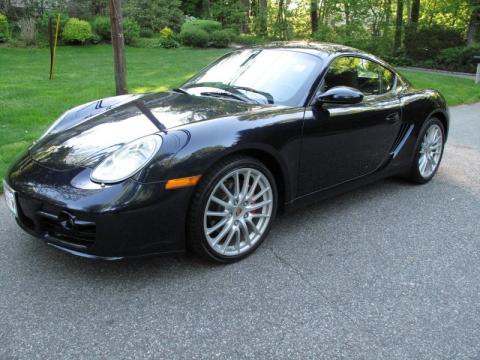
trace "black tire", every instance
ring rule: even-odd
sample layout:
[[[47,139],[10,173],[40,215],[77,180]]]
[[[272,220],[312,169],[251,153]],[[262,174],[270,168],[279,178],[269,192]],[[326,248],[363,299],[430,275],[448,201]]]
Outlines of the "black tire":
[[[435,175],[440,165],[442,160],[445,143],[445,131],[443,123],[437,118],[433,117],[425,121],[421,129],[417,142],[415,149],[415,154],[414,159],[412,163],[410,172],[408,178],[409,181],[416,184],[424,184],[430,181]],[[423,139],[428,129],[434,124],[439,126],[441,130],[442,136],[442,147],[439,160],[437,165],[432,174],[426,177],[422,176],[419,169],[419,165],[418,165],[421,154],[420,152]]]
[[[203,176],[194,193],[189,210],[187,226],[187,243],[188,249],[205,258],[223,263],[232,263],[240,260],[248,256],[258,248],[267,236],[274,221],[277,208],[278,197],[276,184],[272,174],[268,168],[261,162],[252,157],[242,156],[233,156],[222,160],[218,163]],[[266,228],[260,238],[252,247],[242,254],[225,256],[214,250],[208,242],[204,232],[204,215],[209,197],[214,190],[219,181],[233,171],[242,168],[252,168],[259,171],[268,179],[273,195],[273,205],[270,219]]]

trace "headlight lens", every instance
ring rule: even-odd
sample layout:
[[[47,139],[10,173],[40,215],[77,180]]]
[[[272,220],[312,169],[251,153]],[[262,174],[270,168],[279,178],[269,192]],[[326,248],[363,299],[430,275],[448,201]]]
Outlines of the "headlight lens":
[[[125,145],[110,155],[99,164],[93,171],[91,175],[91,180],[95,182],[104,183],[113,183],[122,181],[132,176],[142,168],[150,161],[162,144],[162,138],[158,135],[150,135],[136,140]]]

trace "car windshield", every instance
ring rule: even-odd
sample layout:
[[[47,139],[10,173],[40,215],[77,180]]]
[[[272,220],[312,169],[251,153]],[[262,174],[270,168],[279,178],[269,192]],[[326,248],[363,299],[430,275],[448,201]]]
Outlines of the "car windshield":
[[[302,106],[308,91],[319,73],[321,65],[321,59],[313,55],[297,51],[278,49],[248,49],[234,52],[222,58],[212,65],[201,72],[181,88],[194,95],[226,97],[241,101],[249,101],[266,104],[266,103],[293,106]]]

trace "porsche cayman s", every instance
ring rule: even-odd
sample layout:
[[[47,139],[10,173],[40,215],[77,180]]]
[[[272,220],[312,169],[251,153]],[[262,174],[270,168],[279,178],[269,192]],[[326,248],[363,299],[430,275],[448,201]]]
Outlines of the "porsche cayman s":
[[[164,93],[118,96],[92,102],[67,111],[11,166],[4,182],[5,198],[21,228],[55,247],[73,254],[94,258],[112,259],[151,254],[191,250],[219,262],[233,262],[251,254],[265,239],[278,212],[328,197],[385,177],[401,176],[417,183],[425,183],[432,179],[439,166],[448,132],[449,120],[445,99],[436,90],[418,90],[384,61],[356,49],[332,44],[308,43],[279,43],[266,46],[232,51],[201,71],[181,87]]]

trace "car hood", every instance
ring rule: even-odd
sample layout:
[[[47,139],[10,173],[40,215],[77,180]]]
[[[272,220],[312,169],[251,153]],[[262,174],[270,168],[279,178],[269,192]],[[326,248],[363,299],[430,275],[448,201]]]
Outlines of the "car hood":
[[[123,145],[138,138],[164,130],[192,123],[248,112],[265,106],[220,99],[188,95],[174,92],[156,94],[134,95],[119,96],[96,101],[74,108],[63,115],[29,150],[29,155],[37,162],[54,169],[65,170],[81,166],[92,166]]]

